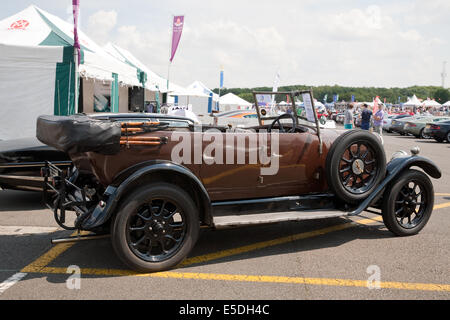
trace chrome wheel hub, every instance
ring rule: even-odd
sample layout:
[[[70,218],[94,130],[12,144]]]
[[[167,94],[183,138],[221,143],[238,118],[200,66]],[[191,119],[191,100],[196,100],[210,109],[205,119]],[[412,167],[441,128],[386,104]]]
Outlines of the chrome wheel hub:
[[[364,162],[360,159],[358,159],[354,161],[352,165],[352,169],[353,173],[357,175],[361,175],[364,171]]]

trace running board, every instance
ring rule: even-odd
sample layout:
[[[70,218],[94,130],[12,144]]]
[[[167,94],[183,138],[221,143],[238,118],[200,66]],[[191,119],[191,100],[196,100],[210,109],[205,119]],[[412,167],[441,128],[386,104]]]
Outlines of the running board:
[[[217,229],[222,229],[243,226],[262,224],[268,224],[281,222],[309,220],[341,217],[350,215],[348,212],[337,210],[309,210],[305,211],[293,211],[269,213],[242,215],[218,216],[213,218],[214,227]]]

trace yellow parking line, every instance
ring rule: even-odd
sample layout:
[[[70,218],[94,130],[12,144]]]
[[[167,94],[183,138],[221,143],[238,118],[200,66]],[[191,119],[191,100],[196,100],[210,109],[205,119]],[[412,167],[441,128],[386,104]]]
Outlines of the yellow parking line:
[[[383,221],[383,217],[379,216],[371,219],[363,219],[349,222],[335,226],[330,227],[309,232],[302,233],[267,241],[260,242],[253,244],[236,248],[220,251],[213,253],[195,257],[189,258],[182,262],[178,267],[184,267],[196,264],[204,263],[210,261],[245,253],[269,247],[299,240],[318,236],[333,232],[350,228],[359,225],[368,225],[377,222]],[[450,202],[445,203],[434,206],[433,210],[437,210],[450,207]]]
[[[434,206],[434,210],[442,209],[445,208],[450,207],[450,202],[446,202],[448,203],[445,203],[437,205]]]
[[[361,280],[342,279],[330,278],[315,278],[295,277],[273,276],[247,275],[218,274],[198,273],[163,272],[150,274],[138,274],[134,272],[125,270],[105,269],[81,269],[81,275],[114,276],[133,276],[153,278],[178,279],[218,281],[246,282],[259,283],[301,284],[324,286],[362,287],[368,287],[367,281]],[[435,291],[450,292],[450,284],[444,284],[416,283],[394,282],[380,282],[380,287],[386,289],[410,290],[419,291]],[[66,268],[47,268],[42,268],[41,273],[52,274],[66,274]]]
[[[48,265],[59,256],[74,245],[76,243],[69,243],[65,244],[60,244],[56,245],[44,254],[31,263],[21,270],[22,273],[29,273],[38,272],[42,269]],[[81,232],[81,235],[89,234],[89,232]],[[74,232],[71,236],[78,235],[78,232]]]
[[[436,196],[450,196],[450,193],[435,193]]]
[[[260,242],[249,245],[217,252],[195,257],[188,258],[177,267],[185,267],[190,265],[197,264],[232,256],[241,254],[256,250],[304,239],[318,236],[333,232],[350,228],[359,225],[367,225],[376,222],[382,221],[381,216],[373,219],[363,219],[353,222],[349,222],[313,231],[298,234],[267,241]]]
[[[190,265],[197,264],[244,253],[290,242],[322,235],[336,231],[344,230],[359,225],[368,225],[373,223],[382,221],[382,217],[376,217],[372,219],[362,219],[345,223],[338,225],[317,230],[271,240],[231,249],[221,251],[196,257],[188,258],[177,267],[185,267]],[[46,268],[50,263],[63,253],[74,245],[74,243],[68,244],[58,244],[43,255],[21,270],[21,272],[28,273],[45,273],[44,270],[50,271],[52,269]],[[434,210],[450,207],[450,202],[434,206]],[[129,271],[123,270],[124,275],[129,275]]]

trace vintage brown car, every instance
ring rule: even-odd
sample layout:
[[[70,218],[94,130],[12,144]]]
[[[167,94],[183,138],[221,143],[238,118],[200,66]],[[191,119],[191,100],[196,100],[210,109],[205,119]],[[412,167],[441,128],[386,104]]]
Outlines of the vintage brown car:
[[[259,125],[247,128],[199,126],[175,127],[163,122],[122,122],[100,121],[80,115],[69,117],[42,116],[38,120],[37,138],[45,143],[69,154],[75,165],[71,171],[64,171],[49,163],[42,169],[46,187],[44,193],[58,224],[67,229],[91,231],[87,239],[110,235],[114,249],[121,260],[133,269],[144,272],[154,272],[173,268],[187,256],[197,241],[200,228],[226,228],[249,225],[358,215],[365,211],[380,214],[389,230],[400,237],[418,233],[427,223],[432,213],[434,202],[433,186],[428,175],[437,179],[441,177],[440,169],[430,160],[418,155],[418,150],[413,150],[412,155],[402,152],[396,153],[388,164],[381,140],[374,134],[360,130],[348,131],[341,135],[334,130],[321,130],[315,110],[311,91],[288,92],[291,102],[302,97],[305,103],[306,118],[298,116],[300,112],[294,103],[287,113],[275,115],[260,106],[260,101],[274,93],[254,93]],[[76,214],[75,226],[66,226],[66,215],[69,211]],[[55,239],[55,243],[82,240],[86,238]]]

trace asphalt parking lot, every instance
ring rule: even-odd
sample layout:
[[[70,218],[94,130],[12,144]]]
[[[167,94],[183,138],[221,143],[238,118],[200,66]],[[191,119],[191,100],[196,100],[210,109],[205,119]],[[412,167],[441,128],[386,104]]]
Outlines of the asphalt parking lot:
[[[127,269],[116,257],[108,239],[74,244],[50,245],[50,238],[70,235],[70,232],[59,229],[53,220],[52,215],[41,203],[40,194],[0,190],[0,299],[233,299],[450,299],[450,144],[393,135],[384,135],[387,156],[398,150],[408,151],[415,146],[419,146],[422,154],[432,159],[443,171],[443,179],[433,181],[436,194],[434,214],[426,227],[419,235],[406,238],[394,237],[384,226],[378,216],[369,214],[349,220],[342,218],[271,225],[219,231],[203,230],[200,239],[190,257],[177,269],[162,273],[138,275]],[[68,266],[79,266],[81,273],[80,287],[73,288]],[[379,272],[380,288],[369,289],[367,283],[375,270]]]

